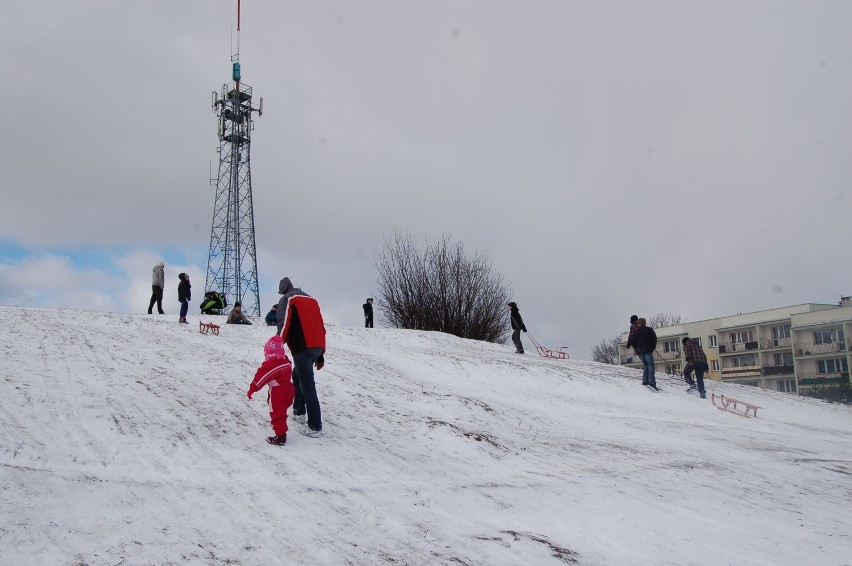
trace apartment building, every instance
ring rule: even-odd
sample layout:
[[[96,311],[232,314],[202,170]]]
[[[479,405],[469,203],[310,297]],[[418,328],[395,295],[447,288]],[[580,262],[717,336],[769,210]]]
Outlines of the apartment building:
[[[842,297],[840,303],[832,305],[811,303],[736,315],[656,329],[658,340],[655,356],[657,372],[680,373],[685,365],[681,350],[682,337],[698,338],[708,358],[709,371],[706,378],[792,393],[825,385],[850,382],[849,366],[852,361],[852,353],[847,346],[846,337],[852,333],[852,298]],[[642,362],[626,346],[627,332],[621,336],[620,353],[622,365],[639,368]]]

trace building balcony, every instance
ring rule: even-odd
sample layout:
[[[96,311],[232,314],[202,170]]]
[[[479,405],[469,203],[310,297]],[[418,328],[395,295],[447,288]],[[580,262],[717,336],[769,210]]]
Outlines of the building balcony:
[[[769,376],[784,375],[790,375],[794,374],[794,365],[782,365],[780,366],[763,366],[763,375]]]
[[[729,354],[755,350],[759,349],[759,343],[757,340],[743,343],[732,343],[730,342],[719,344],[719,354]]]
[[[849,372],[840,372],[819,374],[814,372],[797,373],[797,381],[799,385],[814,386],[844,383],[849,383]]]
[[[763,375],[763,367],[758,365],[756,366],[722,367],[721,370],[721,375],[722,379],[729,379],[745,377],[758,377]]]
[[[659,353],[659,358],[664,361],[679,360],[681,357],[681,353],[678,351],[673,351],[671,352],[663,352]]]
[[[801,342],[799,343],[795,343],[794,350],[794,355],[797,357],[812,356],[839,353],[845,353],[847,349],[845,342],[836,342],[816,344],[807,342]]]
[[[790,337],[777,339],[773,338],[762,338],[759,340],[761,349],[789,348],[792,346],[792,341]]]

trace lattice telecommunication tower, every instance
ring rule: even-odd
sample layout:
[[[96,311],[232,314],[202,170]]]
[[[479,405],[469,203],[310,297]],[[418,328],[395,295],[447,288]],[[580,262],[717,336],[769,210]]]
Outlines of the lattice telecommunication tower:
[[[262,96],[257,107],[252,106],[252,88],[241,83],[239,55],[240,6],[238,0],[237,13],[237,49],[232,58],[232,82],[223,85],[220,93],[212,92],[212,108],[218,117],[219,157],[218,175],[209,182],[216,187],[216,192],[211,231],[205,290],[223,293],[231,306],[236,300],[242,303],[243,313],[250,316],[260,316],[260,306],[250,163],[251,133],[254,127],[252,114],[262,115],[263,101]]]

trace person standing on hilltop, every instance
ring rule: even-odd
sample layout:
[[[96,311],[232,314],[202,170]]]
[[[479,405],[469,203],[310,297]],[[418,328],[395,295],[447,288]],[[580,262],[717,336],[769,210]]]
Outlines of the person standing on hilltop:
[[[363,308],[365,319],[365,328],[373,328],[373,298],[367,298]]]
[[[159,314],[165,314],[162,307],[162,303],[164,284],[165,279],[164,272],[164,262],[160,261],[154,267],[152,273],[152,294],[149,305],[148,314],[152,314],[153,307],[156,302]]]
[[[636,329],[639,327],[638,321],[639,317],[635,314],[630,317],[630,324],[627,342],[627,346],[628,354],[631,347],[636,345],[633,342]],[[628,363],[632,362],[632,357],[629,357]]]
[[[179,319],[179,323],[187,324],[186,316],[188,309],[188,303],[191,299],[191,286],[188,274],[184,273],[180,273],[178,277],[179,277],[180,282],[178,286],[178,299],[181,304]]]

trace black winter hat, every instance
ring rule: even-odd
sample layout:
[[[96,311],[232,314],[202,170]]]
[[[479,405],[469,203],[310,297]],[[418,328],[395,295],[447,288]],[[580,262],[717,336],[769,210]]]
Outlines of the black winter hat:
[[[691,339],[687,336],[682,339],[682,344],[684,344],[690,340]]]
[[[517,304],[514,302],[510,302],[509,301],[508,306],[513,308],[517,308]]]
[[[630,323],[634,323],[638,321],[638,316],[634,314],[630,318]]]

